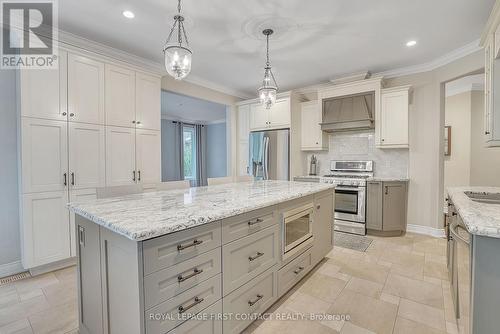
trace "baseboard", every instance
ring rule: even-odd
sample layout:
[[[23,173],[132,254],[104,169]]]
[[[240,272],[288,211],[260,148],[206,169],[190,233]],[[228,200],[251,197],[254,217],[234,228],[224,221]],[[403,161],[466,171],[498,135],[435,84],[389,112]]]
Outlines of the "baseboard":
[[[434,237],[443,238],[445,237],[445,233],[444,229],[439,229],[426,226],[408,224],[407,227],[406,231],[408,232],[420,234],[427,235]]]
[[[32,268],[28,269],[32,276],[36,276],[39,275],[53,271],[76,265],[76,258],[74,257],[72,258],[71,258],[55,262],[37,267]]]
[[[21,261],[16,261],[9,263],[0,265],[0,278],[1,278],[13,275],[25,271],[25,270],[22,265]]]

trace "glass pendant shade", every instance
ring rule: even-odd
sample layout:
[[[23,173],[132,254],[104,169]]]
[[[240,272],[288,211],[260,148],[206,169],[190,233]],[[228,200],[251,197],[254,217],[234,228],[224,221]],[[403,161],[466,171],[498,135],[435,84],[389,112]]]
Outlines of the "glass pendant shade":
[[[164,51],[165,63],[165,67],[169,75],[170,75],[177,80],[181,80],[187,76],[191,72],[192,56],[192,52],[188,48],[176,45],[165,47]]]
[[[270,29],[266,29],[262,32],[266,37],[266,63],[264,77],[262,82],[262,86],[258,90],[259,98],[263,106],[267,109],[269,109],[275,104],[278,87],[272,71],[269,59],[269,37],[274,31]]]

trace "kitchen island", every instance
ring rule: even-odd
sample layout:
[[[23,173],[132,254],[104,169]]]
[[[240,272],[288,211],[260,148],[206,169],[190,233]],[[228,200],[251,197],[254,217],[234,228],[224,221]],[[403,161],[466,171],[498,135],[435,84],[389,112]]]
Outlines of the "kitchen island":
[[[453,301],[455,306],[455,313],[459,327],[461,333],[485,334],[498,332],[500,327],[500,320],[497,313],[500,308],[500,293],[498,289],[500,281],[500,188],[490,187],[454,187],[448,189],[448,211],[446,219],[446,227],[448,239],[447,260]]]
[[[70,210],[76,213],[77,252],[78,260],[79,328],[81,334],[116,333],[223,333],[239,333],[253,321],[255,315],[263,312],[310,271],[332,249],[333,189],[332,185],[281,181],[256,181],[196,188],[129,195],[121,197],[69,204]]]

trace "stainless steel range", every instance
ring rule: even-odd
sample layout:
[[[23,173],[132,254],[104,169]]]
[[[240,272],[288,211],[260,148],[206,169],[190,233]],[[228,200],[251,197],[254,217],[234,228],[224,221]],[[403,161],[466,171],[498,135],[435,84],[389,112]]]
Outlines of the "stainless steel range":
[[[366,235],[366,179],[373,176],[373,161],[346,161],[332,160],[330,163],[331,174],[321,177],[320,182],[332,184],[336,186],[335,190],[334,215],[334,230],[339,231],[362,235]]]

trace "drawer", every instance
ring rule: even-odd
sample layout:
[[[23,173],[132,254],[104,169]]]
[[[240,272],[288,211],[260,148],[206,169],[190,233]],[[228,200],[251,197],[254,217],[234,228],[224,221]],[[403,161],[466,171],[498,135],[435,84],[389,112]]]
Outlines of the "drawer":
[[[148,309],[191,288],[196,285],[221,272],[221,248],[216,248],[212,250],[168,268],[163,269],[149,275],[144,278],[145,309]]]
[[[225,244],[235,240],[249,235],[264,229],[278,223],[278,215],[276,206],[272,206],[264,209],[257,210],[223,220],[222,225],[222,236],[223,244]]]
[[[223,328],[224,334],[233,333],[239,333],[253,322],[252,316],[258,315],[268,309],[277,299],[277,285],[276,272],[277,267],[273,267],[253,280],[233,292],[224,298],[223,308],[224,314],[230,313],[234,315],[238,315],[238,320],[234,317],[223,321]]]
[[[203,282],[179,295],[170,299],[155,307],[145,312],[146,334],[155,334],[166,333],[206,308],[217,301],[221,299],[221,274],[216,276],[204,282]],[[181,308],[185,309],[182,312]]]
[[[279,224],[268,228],[232,242],[222,247],[223,268],[224,272],[223,279],[223,290],[225,295],[236,289],[258,275],[271,267],[277,263],[279,256]]]
[[[220,316],[222,313],[222,301],[220,300],[205,310],[201,312],[193,318],[187,321],[178,327],[172,330],[167,334],[222,334],[222,321]]]
[[[143,241],[144,275],[148,275],[161,269],[169,267],[181,262],[189,259],[213,249],[221,245],[221,223],[217,222],[186,230],[149,240]]]
[[[312,253],[310,249],[304,253],[300,255],[278,271],[278,294],[280,297],[283,295],[298,282],[312,269],[313,265],[312,258]]]

